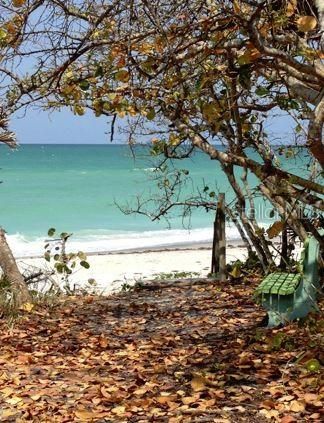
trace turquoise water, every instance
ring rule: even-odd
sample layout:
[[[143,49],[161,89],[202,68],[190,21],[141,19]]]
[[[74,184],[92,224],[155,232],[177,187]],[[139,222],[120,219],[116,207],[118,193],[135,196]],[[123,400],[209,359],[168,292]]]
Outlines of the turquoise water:
[[[170,221],[171,230],[164,220],[153,222],[147,217],[138,215],[127,216],[120,211],[116,204],[124,205],[128,202],[135,207],[137,195],[141,198],[151,198],[159,194],[159,190],[154,181],[153,162],[149,156],[147,147],[137,147],[135,160],[128,146],[118,145],[21,145],[17,151],[11,151],[4,146],[0,147],[0,195],[0,225],[6,229],[13,248],[17,254],[36,254],[40,247],[40,241],[46,237],[48,228],[54,227],[61,231],[73,232],[76,246],[88,251],[111,250],[172,244],[184,242],[200,242],[210,240],[213,215],[202,210],[194,212],[190,220],[182,220],[182,210],[175,211]],[[229,201],[233,196],[226,179],[220,170],[218,163],[209,159],[203,154],[196,154],[192,159],[173,163],[179,168],[185,168],[189,170],[190,179],[183,191],[188,193],[193,192],[197,187],[201,189],[207,184],[212,190],[225,192]],[[257,198],[257,214],[262,222],[266,224],[269,220],[269,215],[263,202]],[[300,163],[292,161],[288,164],[291,170],[300,172]],[[230,239],[238,236],[233,227],[228,233]],[[191,233],[184,229],[184,225],[191,228]]]

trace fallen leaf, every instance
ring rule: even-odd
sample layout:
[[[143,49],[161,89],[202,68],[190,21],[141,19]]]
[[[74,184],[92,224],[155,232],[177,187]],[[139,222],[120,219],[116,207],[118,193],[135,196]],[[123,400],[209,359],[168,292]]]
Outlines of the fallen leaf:
[[[196,392],[198,392],[202,391],[206,389],[206,380],[204,377],[196,375],[191,381],[191,385],[192,389]]]
[[[267,418],[270,419],[275,418],[273,419],[277,419],[277,418],[279,414],[280,413],[276,410],[270,410],[262,409],[261,408],[260,413],[263,415]]]
[[[9,398],[5,400],[5,402],[11,405],[15,405],[23,401],[24,400],[20,397],[15,396],[10,398]]]
[[[125,406],[116,406],[118,407],[114,407],[111,411],[113,414],[120,415],[124,414],[126,409]]]
[[[199,399],[199,395],[197,396],[185,397],[181,399],[182,403],[185,405],[191,404],[195,402]]]
[[[287,416],[283,416],[280,421],[280,423],[292,423],[297,421],[294,417],[290,415],[285,415]]]
[[[87,421],[92,420],[98,418],[98,413],[93,413],[93,412],[81,409],[82,410],[76,410],[75,412],[75,416],[79,418],[79,419],[83,421]]]
[[[305,402],[311,404],[317,402],[319,399],[318,395],[311,393],[306,393],[303,398]]]
[[[23,304],[18,308],[23,311],[30,312],[33,310],[34,306],[34,304],[30,303],[27,303],[29,302]]]
[[[13,394],[16,391],[13,388],[7,387],[0,390],[0,391],[2,394],[3,398],[6,398]]]
[[[295,400],[291,402],[289,406],[290,410],[297,413],[305,410],[305,405],[304,403],[300,401]]]

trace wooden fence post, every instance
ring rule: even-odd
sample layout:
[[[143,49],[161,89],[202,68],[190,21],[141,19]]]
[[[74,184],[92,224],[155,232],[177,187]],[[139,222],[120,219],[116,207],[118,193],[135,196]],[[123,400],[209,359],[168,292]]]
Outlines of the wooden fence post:
[[[218,199],[216,214],[214,224],[214,231],[213,240],[212,253],[211,274],[218,274],[221,281],[226,281],[226,249],[225,226],[225,194],[220,192]]]
[[[216,230],[217,230],[218,247],[219,267],[219,277],[222,282],[226,280],[226,246],[225,223],[225,193],[220,193],[218,198],[217,211],[218,219],[217,226]]]
[[[212,253],[211,270],[211,274],[215,274],[219,272],[219,243],[217,237],[218,233],[217,232],[218,218],[217,209],[216,211],[215,218],[213,226],[213,236]]]

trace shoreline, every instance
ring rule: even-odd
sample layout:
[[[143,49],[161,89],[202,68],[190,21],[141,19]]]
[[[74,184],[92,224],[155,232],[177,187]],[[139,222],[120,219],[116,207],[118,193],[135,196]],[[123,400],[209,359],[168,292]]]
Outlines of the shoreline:
[[[82,288],[87,287],[89,278],[96,280],[96,288],[99,292],[107,294],[119,291],[125,286],[130,286],[141,280],[147,280],[159,278],[162,279],[168,278],[181,273],[186,274],[186,277],[206,277],[210,271],[212,247],[211,243],[197,243],[193,244],[179,245],[146,249],[116,251],[110,252],[95,252],[87,254],[90,267],[89,269],[77,268],[70,277],[70,285]],[[227,263],[238,259],[243,260],[247,257],[247,252],[240,239],[235,242],[231,240],[227,244],[226,259]],[[17,259],[17,263],[21,270],[30,266],[37,268],[49,270],[53,268],[42,256],[37,257],[22,257]],[[55,278],[56,283],[61,284],[61,275],[57,275]]]
[[[201,250],[212,250],[212,241],[208,242],[189,242],[170,244],[164,244],[157,246],[145,247],[133,248],[129,248],[118,250],[87,251],[82,251],[88,256],[100,256],[115,255],[138,254],[142,254],[154,252],[180,251]],[[243,244],[241,239],[230,239],[226,244],[226,248],[232,249],[233,248],[245,248],[244,244]],[[23,256],[15,255],[16,260],[35,259],[39,259],[43,258],[43,255],[29,255]]]

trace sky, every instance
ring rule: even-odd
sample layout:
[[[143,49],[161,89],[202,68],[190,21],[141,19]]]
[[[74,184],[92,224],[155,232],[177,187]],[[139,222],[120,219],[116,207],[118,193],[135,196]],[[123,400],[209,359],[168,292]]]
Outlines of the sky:
[[[110,125],[107,123],[109,118],[105,117],[96,117],[91,113],[87,113],[82,116],[76,116],[68,110],[50,113],[39,110],[29,110],[25,115],[19,114],[12,117],[11,120],[10,129],[16,133],[19,144],[103,144],[110,143],[110,135],[106,133],[110,132]],[[122,139],[116,133],[115,142],[122,142]]]
[[[109,118],[104,116],[96,117],[90,110],[84,116],[76,116],[68,109],[49,113],[48,111],[36,110],[29,109],[25,115],[21,113],[11,117],[10,129],[16,133],[19,144],[110,144],[110,131]],[[296,124],[290,119],[286,117],[277,117],[268,121],[267,132],[271,134],[275,144],[283,144],[292,142],[291,136],[292,130]],[[125,136],[120,135],[116,129],[114,139],[114,143],[121,143],[125,142]]]

